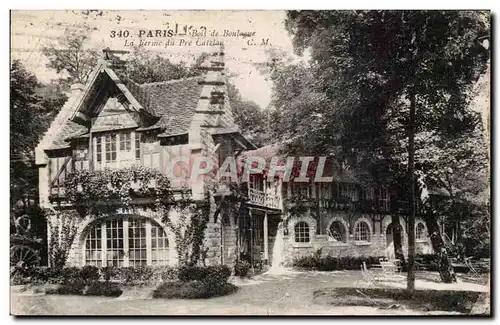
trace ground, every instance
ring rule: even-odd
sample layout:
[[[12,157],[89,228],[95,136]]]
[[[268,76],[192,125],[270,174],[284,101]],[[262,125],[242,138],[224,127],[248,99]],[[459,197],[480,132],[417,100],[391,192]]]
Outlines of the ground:
[[[241,288],[232,295],[204,300],[181,300],[141,299],[140,294],[125,294],[118,298],[45,295],[32,295],[14,292],[11,296],[11,314],[18,315],[173,315],[368,315],[400,315],[433,314],[451,314],[444,312],[425,312],[402,308],[392,309],[383,309],[372,307],[351,306],[347,307],[331,306],[313,303],[313,292],[320,289],[351,286],[355,286],[363,282],[361,271],[314,272],[304,272],[290,271],[283,274],[266,274],[245,280],[237,278],[232,281]],[[428,279],[436,278],[436,274],[427,274],[421,273],[417,278],[417,287],[426,288],[433,282]],[[460,283],[445,286],[450,290],[467,285],[467,290],[480,291],[488,291],[488,286]],[[404,286],[405,281],[403,277],[394,282],[393,286]]]

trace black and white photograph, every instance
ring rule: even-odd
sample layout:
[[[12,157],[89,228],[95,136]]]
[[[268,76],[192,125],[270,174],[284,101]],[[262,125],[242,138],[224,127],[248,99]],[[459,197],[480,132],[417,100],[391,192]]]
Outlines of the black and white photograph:
[[[9,113],[10,253],[10,316],[458,316],[491,317],[492,249],[491,112],[492,11],[486,10],[238,10],[11,9],[10,14],[10,108]]]

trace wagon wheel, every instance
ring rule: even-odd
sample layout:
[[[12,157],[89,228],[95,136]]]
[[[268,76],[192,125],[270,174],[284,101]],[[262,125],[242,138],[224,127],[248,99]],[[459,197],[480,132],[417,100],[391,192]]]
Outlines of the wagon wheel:
[[[20,245],[15,245],[10,248],[10,264],[11,268],[25,268],[30,266],[34,266],[38,264],[40,259],[38,251],[28,246]]]

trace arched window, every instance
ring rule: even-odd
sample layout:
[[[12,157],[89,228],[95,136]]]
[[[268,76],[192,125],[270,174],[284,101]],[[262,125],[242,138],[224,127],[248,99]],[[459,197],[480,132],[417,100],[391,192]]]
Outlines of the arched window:
[[[355,241],[364,241],[369,242],[370,240],[370,229],[368,224],[364,221],[359,221],[356,226],[354,235]]]
[[[416,233],[415,239],[416,238],[418,240],[424,240],[425,238],[425,232],[426,232],[424,224],[420,222],[418,222],[415,229]]]
[[[339,221],[337,220],[332,222],[328,230],[328,235],[330,240],[340,242],[346,242],[346,229],[344,225]]]
[[[104,220],[93,224],[88,231],[84,244],[85,250],[84,256],[86,265],[105,266],[138,266],[168,264],[169,258],[169,245],[166,233],[160,225],[153,221],[147,219],[130,217]]]
[[[295,242],[299,242],[301,243],[306,242],[310,242],[310,231],[309,226],[306,222],[302,221],[296,224],[294,228],[295,232]]]

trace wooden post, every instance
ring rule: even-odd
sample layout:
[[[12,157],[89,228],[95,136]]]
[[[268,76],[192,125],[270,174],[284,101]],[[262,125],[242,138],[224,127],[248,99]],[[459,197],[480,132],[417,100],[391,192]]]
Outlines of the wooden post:
[[[94,163],[93,154],[93,146],[92,127],[93,123],[95,119],[96,118],[91,118],[90,121],[91,121],[89,129],[89,144],[88,157],[89,161],[88,162],[89,170],[92,171],[94,170],[94,166],[93,161]]]
[[[220,232],[220,238],[221,236],[220,243],[221,261],[221,265],[224,265],[224,238],[223,221],[223,214],[220,214],[221,225]]]
[[[269,265],[268,244],[268,216],[267,212],[265,212],[264,217],[263,227],[264,237],[264,260],[265,260],[267,265]]]
[[[250,229],[249,248],[249,255],[251,264],[252,274],[254,274],[254,268],[253,249],[253,222],[252,209],[249,209],[249,223]]]

